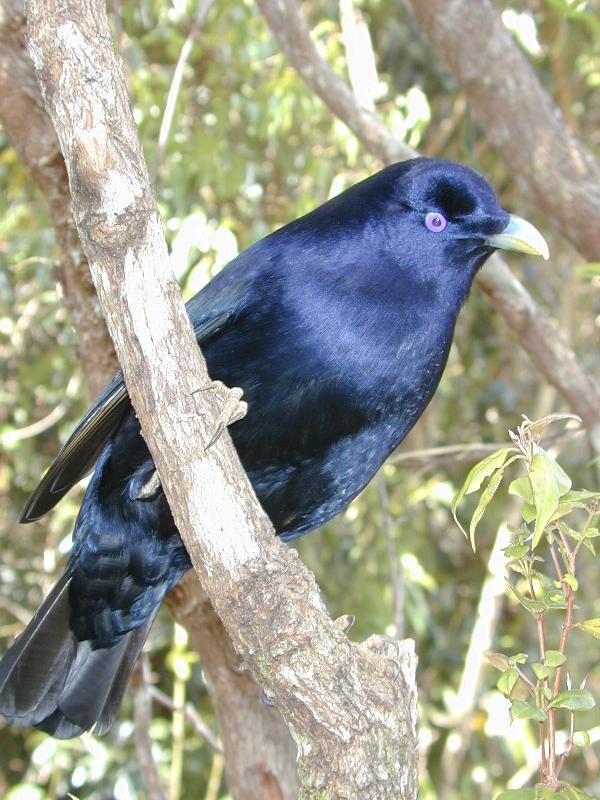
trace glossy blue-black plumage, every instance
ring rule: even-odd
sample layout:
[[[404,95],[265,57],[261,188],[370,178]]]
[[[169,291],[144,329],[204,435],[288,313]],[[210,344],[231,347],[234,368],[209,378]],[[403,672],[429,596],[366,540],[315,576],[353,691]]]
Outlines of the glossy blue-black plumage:
[[[292,539],[324,523],[348,504],[413,426],[434,393],[447,358],[456,319],[477,270],[491,251],[484,238],[503,229],[509,220],[488,184],[473,171],[448,162],[419,159],[389,167],[247,249],[186,306],[213,378],[244,390],[248,416],[230,428],[231,436],[259,498],[281,538]],[[190,566],[161,489],[140,500],[140,492],[154,468],[119,378],[91,410],[27,504],[24,521],[44,514],[100,455],[76,523],[72,556],[48,614],[33,621],[0,666],[0,710],[16,724],[33,724],[58,736],[72,736],[93,725],[105,731],[117,712],[125,682],[123,672],[130,668],[164,595]],[[88,702],[92,665],[108,686],[100,701]],[[423,219],[431,211],[442,214],[448,223],[442,232],[429,231]],[[47,648],[50,636],[44,626],[65,643]],[[19,688],[18,680],[32,682],[26,692]],[[40,662],[51,679],[40,677]]]

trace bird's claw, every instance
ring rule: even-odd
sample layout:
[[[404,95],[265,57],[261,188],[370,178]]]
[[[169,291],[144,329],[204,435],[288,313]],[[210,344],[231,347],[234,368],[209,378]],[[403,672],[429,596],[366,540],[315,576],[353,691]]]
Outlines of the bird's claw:
[[[263,688],[261,691],[261,700],[262,704],[270,708],[275,707],[275,703],[274,703],[272,695]]]
[[[198,391],[210,391],[215,393],[218,400],[222,405],[215,430],[205,449],[210,449],[222,434],[226,427],[244,418],[248,408],[247,403],[241,399],[244,391],[238,387],[229,388],[220,381],[214,381],[208,386]],[[136,500],[146,501],[154,499],[161,488],[161,482],[157,471],[154,471],[136,496]]]
[[[217,441],[227,426],[231,425],[245,417],[248,409],[247,403],[241,399],[243,395],[243,390],[238,387],[229,388],[220,381],[215,381],[205,389],[215,393],[219,402],[223,403],[217,422],[216,428],[211,438],[204,449],[209,450]]]

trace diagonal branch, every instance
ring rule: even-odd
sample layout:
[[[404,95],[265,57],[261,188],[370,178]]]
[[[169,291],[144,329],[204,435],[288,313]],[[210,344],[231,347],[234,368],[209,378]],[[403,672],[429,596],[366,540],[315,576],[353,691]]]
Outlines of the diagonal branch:
[[[478,284],[490,297],[538,370],[550,384],[555,387],[587,427],[595,450],[600,453],[600,387],[578,362],[576,357],[545,314],[503,260],[496,254],[486,265],[477,278]],[[310,36],[309,28],[295,0],[256,0],[282,50],[304,80],[321,98],[328,108],[352,130],[368,151],[385,162],[417,156],[416,152],[395,138],[378,115],[361,107],[346,83],[319,54]]]
[[[25,20],[22,0],[0,0],[0,121],[34,180],[47,199],[58,243],[62,250],[63,267],[60,273],[72,321],[76,329],[79,356],[92,394],[102,390],[118,369],[118,362],[102,315],[72,214],[67,174],[54,129],[44,108],[25,43]],[[190,641],[199,654],[207,675],[224,745],[229,786],[234,797],[246,800],[265,800],[264,789],[265,771],[268,767],[269,781],[278,788],[280,800],[292,800],[297,796],[296,759],[295,746],[280,716],[271,710],[267,711],[260,698],[260,690],[247,672],[243,681],[235,679],[235,672],[228,668],[233,648],[225,629],[219,624],[197,579],[191,574],[169,595],[168,602],[172,613],[190,633]],[[252,740],[238,734],[244,730],[254,730]],[[190,609],[205,608],[203,616],[193,615]]]
[[[415,18],[435,50],[447,63],[484,128],[487,139],[500,155],[519,183],[558,229],[589,260],[600,260],[600,164],[585,148],[570,128],[560,110],[545,90],[524,54],[504,26],[499,11],[490,0],[412,0],[411,4]]]

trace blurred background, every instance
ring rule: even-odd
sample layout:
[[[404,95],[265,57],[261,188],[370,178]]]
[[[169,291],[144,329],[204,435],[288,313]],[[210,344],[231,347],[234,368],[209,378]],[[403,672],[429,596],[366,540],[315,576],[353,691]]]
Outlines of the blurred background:
[[[535,652],[535,623],[511,598],[502,598],[502,573],[479,605],[498,528],[515,517],[515,500],[500,492],[482,525],[475,554],[453,521],[449,505],[473,463],[506,439],[525,413],[532,419],[566,408],[563,399],[541,377],[486,296],[475,286],[459,322],[448,366],[436,396],[416,428],[368,487],[339,518],[293,545],[315,573],[332,616],[355,614],[351,638],[361,641],[373,632],[415,638],[419,662],[422,798],[494,798],[501,788],[529,785],[537,770],[534,729],[521,720],[510,725],[507,703],[495,687],[498,677],[471,636],[479,618],[496,650]],[[219,0],[202,25],[194,28],[195,4],[181,0],[112,1],[109,6],[116,44],[124,58],[135,117],[156,191],[175,270],[187,299],[243,248],[381,167],[292,69],[251,0]],[[46,205],[0,127],[0,650],[4,651],[51,586],[65,558],[82,490],[72,492],[46,520],[19,528],[17,513],[91,399],[74,351],[75,340],[57,278],[60,259]],[[589,372],[599,375],[600,264],[584,262],[519,190],[518,178],[495,156],[457,83],[421,35],[402,0],[313,0],[303,4],[318,50],[341,76],[348,77],[348,24],[370,34],[376,67],[376,110],[392,132],[425,155],[459,160],[481,171],[495,187],[505,207],[537,224],[551,246],[551,263],[518,255],[509,261]],[[118,723],[108,735],[58,742],[37,731],[10,729],[0,720],[0,795],[11,800],[43,800],[60,797],[129,800],[147,797],[136,749],[129,696]],[[564,0],[529,0],[519,3],[497,2],[503,21],[576,132],[592,152],[600,151],[600,23],[597,4]],[[164,698],[154,702],[149,734],[166,797],[226,800],[223,759]],[[186,634],[163,608],[147,646],[150,680],[176,707],[187,701],[218,736],[198,655],[188,647]],[[557,436],[551,448],[578,488],[598,487],[598,464],[583,432]],[[600,716],[596,708],[577,723],[590,732],[590,744],[578,750],[564,777],[592,793],[600,793]],[[597,562],[582,557],[578,600],[582,617],[600,617]],[[574,683],[586,676],[596,697],[600,688],[600,645],[580,636]],[[175,68],[185,45],[187,57],[180,65],[181,85],[174,85]],[[174,103],[171,121],[164,117],[169,94]]]

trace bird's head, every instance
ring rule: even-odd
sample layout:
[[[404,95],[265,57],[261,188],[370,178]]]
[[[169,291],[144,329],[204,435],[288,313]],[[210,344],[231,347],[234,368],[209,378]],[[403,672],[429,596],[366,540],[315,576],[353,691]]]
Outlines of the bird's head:
[[[467,274],[472,278],[478,268],[492,252],[498,249],[511,250],[541,256],[548,260],[549,250],[543,236],[532,224],[521,218],[510,214],[501,207],[494,191],[487,181],[474,170],[452,162],[433,159],[419,158],[388,167],[374,177],[374,184],[379,182],[379,190],[373,193],[381,202],[376,214],[385,216],[388,241],[393,247],[395,237],[405,256],[423,264],[425,254],[433,269],[439,268],[440,264]]]

